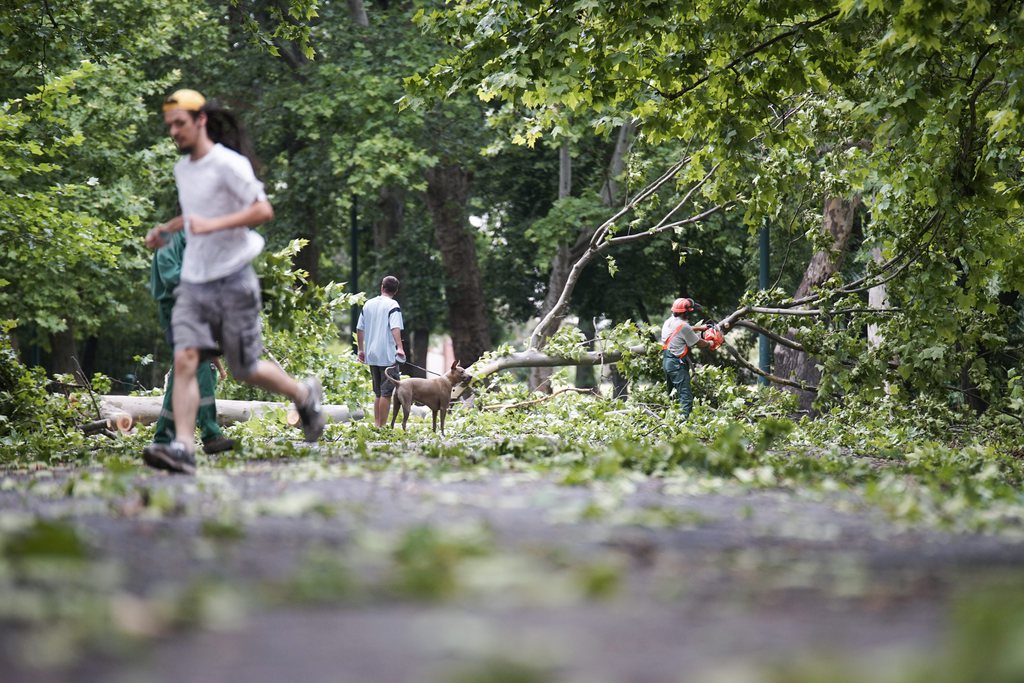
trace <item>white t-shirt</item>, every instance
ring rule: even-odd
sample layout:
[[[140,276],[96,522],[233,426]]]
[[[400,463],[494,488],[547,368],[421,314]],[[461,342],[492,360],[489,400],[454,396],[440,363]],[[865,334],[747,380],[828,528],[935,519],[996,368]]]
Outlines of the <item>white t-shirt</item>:
[[[194,162],[190,156],[184,156],[175,164],[174,172],[182,214],[186,218],[193,214],[208,218],[213,218],[243,210],[257,201],[266,199],[263,185],[256,177],[251,164],[246,157],[218,143],[206,155]],[[218,279],[237,272],[249,264],[264,249],[264,239],[248,227],[243,226],[199,235],[187,231],[181,274],[182,282],[203,283]]]
[[[365,361],[368,365],[379,366],[389,366],[395,364],[397,348],[391,330],[396,329],[404,329],[402,314],[398,303],[392,298],[380,295],[366,302],[358,320],[356,329],[364,331],[364,345]]]

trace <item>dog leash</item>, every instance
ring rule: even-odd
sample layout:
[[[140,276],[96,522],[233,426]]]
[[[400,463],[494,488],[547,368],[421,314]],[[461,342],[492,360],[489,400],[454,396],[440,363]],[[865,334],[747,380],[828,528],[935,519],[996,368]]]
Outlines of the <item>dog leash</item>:
[[[442,373],[438,373],[433,371],[428,370],[428,369],[412,363],[407,361],[404,361],[396,364],[401,365],[407,365],[407,366],[422,370],[425,372],[439,376],[442,376]]]
[[[409,366],[415,368],[422,370],[425,372],[439,376],[443,376],[442,373],[438,373],[433,371],[428,370],[428,369],[406,361],[404,364]]]

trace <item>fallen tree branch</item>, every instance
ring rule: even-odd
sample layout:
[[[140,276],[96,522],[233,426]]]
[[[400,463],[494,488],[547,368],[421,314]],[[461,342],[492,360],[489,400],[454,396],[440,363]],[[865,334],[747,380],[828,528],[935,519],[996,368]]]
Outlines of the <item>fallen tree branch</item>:
[[[788,386],[815,393],[819,390],[817,386],[805,384],[791,380],[779,377],[761,370],[742,357],[738,350],[728,343],[722,344],[741,365],[755,374],[765,378],[774,383]]]
[[[524,407],[537,404],[551,399],[556,396],[567,392],[582,393],[587,393],[594,394],[594,388],[565,387],[536,399],[509,404],[499,404],[487,406],[483,406],[480,410],[504,410]]]
[[[735,323],[733,327],[736,327],[748,329],[758,334],[762,334],[777,343],[786,346],[795,350],[803,352],[804,348],[802,344],[770,330],[750,321],[740,320]]]
[[[726,332],[738,324],[738,321],[751,312],[751,306],[742,306],[718,323],[723,332]]]
[[[819,309],[802,309],[780,308],[771,308],[754,306],[748,308],[749,312],[756,313],[774,315],[809,316],[820,316],[823,312]]]
[[[583,366],[598,365],[617,362],[625,355],[644,355],[648,349],[646,345],[633,345],[625,350],[596,351],[584,353],[577,357],[550,355],[534,349],[514,353],[474,364],[468,371],[473,377],[473,384],[477,384],[480,380],[501,371],[514,368],[542,367]]]

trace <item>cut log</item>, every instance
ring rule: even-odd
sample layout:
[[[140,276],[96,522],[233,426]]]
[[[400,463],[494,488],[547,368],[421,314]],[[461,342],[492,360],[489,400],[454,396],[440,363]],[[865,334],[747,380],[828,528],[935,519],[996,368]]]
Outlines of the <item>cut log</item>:
[[[155,422],[161,415],[163,396],[139,396],[99,395],[102,420],[84,426],[85,433],[98,433],[104,429],[126,433],[137,423],[148,424]],[[230,400],[222,400],[216,402],[218,422],[223,426],[246,421],[252,417],[271,411],[285,409],[284,422],[292,426],[300,426],[299,416],[292,403]],[[351,412],[347,406],[333,405],[324,405],[323,409],[328,422],[347,422],[362,419],[368,411],[359,409]],[[430,409],[415,404],[411,410],[411,416],[419,418],[430,417]]]
[[[158,419],[162,408],[163,396],[137,396],[103,395],[100,399],[101,414],[107,418],[119,415],[127,418],[129,430],[132,421],[147,424],[154,422]],[[291,403],[275,402],[226,400],[219,399],[216,403],[218,422],[223,425],[246,421],[254,416],[275,410],[285,410],[285,421],[292,424],[287,415],[295,410]],[[323,408],[328,422],[345,422],[362,419],[364,414],[363,410],[350,411],[347,406],[333,405],[324,405]],[[115,423],[116,428],[122,431],[120,423]]]
[[[82,431],[87,435],[99,434],[103,433],[109,436],[113,436],[117,433],[127,433],[131,431],[135,421],[129,413],[116,409],[111,409],[108,405],[105,409],[101,406],[101,419],[81,426]]]
[[[129,413],[122,411],[112,411],[108,413],[103,413],[106,417],[112,431],[115,429],[121,433],[128,433],[132,428],[135,422],[133,418]]]

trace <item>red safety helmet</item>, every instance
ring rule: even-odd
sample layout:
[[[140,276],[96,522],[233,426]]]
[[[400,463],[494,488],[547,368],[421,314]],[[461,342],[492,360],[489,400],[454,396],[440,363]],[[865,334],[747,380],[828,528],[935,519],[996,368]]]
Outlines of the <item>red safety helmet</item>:
[[[672,305],[671,310],[674,313],[682,313],[689,312],[694,310],[694,303],[692,299],[682,297],[684,298],[677,298]]]

